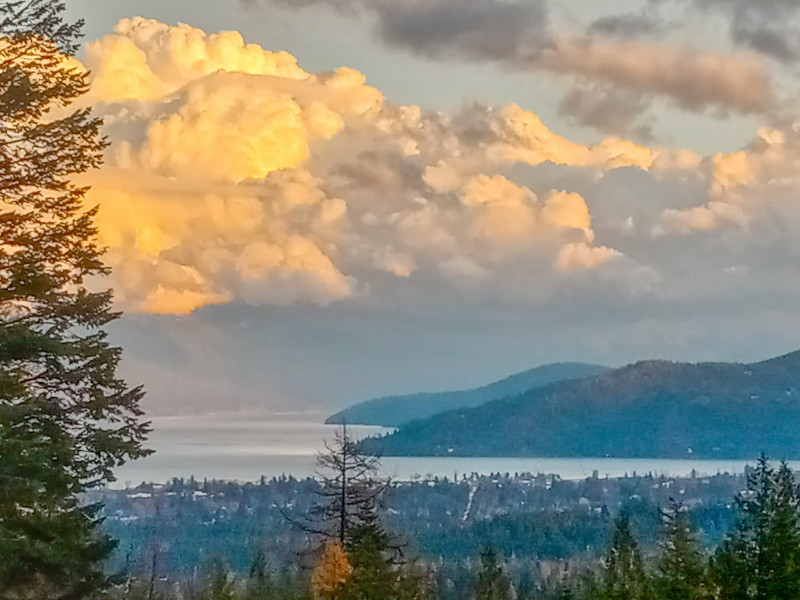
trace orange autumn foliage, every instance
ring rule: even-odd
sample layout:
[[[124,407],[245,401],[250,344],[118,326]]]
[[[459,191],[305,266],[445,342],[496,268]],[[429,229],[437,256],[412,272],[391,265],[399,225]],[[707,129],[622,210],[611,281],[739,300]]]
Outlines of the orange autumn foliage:
[[[324,599],[334,598],[346,583],[352,571],[347,552],[339,542],[331,540],[326,545],[321,558],[314,570],[312,577],[312,589],[315,598]]]

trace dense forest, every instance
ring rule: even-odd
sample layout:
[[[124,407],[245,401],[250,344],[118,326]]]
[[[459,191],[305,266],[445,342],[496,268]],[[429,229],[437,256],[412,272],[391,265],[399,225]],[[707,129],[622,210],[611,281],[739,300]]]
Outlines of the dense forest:
[[[382,501],[381,516],[390,530],[403,533],[408,549],[428,561],[457,563],[477,556],[483,547],[490,546],[523,560],[558,560],[595,555],[605,546],[614,515],[624,510],[632,516],[644,546],[651,549],[657,538],[659,509],[673,497],[681,498],[692,516],[704,547],[711,547],[720,541],[736,518],[730,502],[745,484],[745,476],[724,474],[707,477],[673,478],[634,474],[618,479],[592,477],[579,481],[563,480],[553,475],[497,474],[490,476],[471,475],[458,479],[426,479],[391,484]],[[318,480],[283,477],[252,483],[176,479],[165,485],[144,484],[127,490],[106,490],[93,494],[91,499],[105,504],[106,528],[120,542],[113,563],[114,570],[125,566],[138,575],[150,573],[153,552],[158,553],[158,574],[174,578],[190,574],[213,558],[223,558],[233,570],[245,571],[254,555],[264,552],[274,564],[292,563],[309,539],[301,529],[291,527],[313,506],[321,485]]]
[[[763,452],[780,459],[800,459],[800,351],[755,364],[712,363],[686,364],[661,361],[642,362],[591,377],[557,383],[472,408],[451,411],[406,424],[393,434],[363,441],[362,450],[388,456],[643,457],[748,459]]]
[[[564,481],[553,475],[501,474],[391,483],[378,478],[375,459],[358,453],[356,443],[341,436],[321,457],[321,478],[301,480],[285,477],[245,484],[212,481],[174,480],[166,485],[143,484],[134,489],[98,491],[93,499],[105,503],[106,527],[121,542],[108,570],[119,573],[119,584],[112,589],[117,598],[179,598],[241,600],[280,598],[491,600],[553,600],[557,599],[624,600],[796,598],[800,590],[800,496],[795,476],[785,464],[772,465],[763,457],[744,474],[671,478],[646,474],[613,479],[594,476],[578,481]]]

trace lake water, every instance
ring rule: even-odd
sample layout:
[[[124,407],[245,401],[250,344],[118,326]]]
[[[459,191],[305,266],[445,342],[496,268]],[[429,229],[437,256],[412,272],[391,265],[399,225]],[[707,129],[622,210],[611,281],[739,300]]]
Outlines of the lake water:
[[[154,430],[147,445],[157,453],[147,458],[128,464],[117,471],[117,486],[136,485],[142,482],[165,482],[174,477],[256,481],[263,475],[269,477],[285,474],[299,478],[314,475],[316,453],[323,448],[324,441],[333,437],[337,427],[321,424],[326,415],[313,413],[285,413],[266,416],[216,415],[197,417],[173,417],[153,419]],[[595,470],[602,476],[616,477],[634,473],[654,473],[668,475],[688,475],[694,470],[701,474],[714,474],[718,472],[742,472],[746,461],[725,460],[616,459],[610,458],[535,458],[387,457],[382,460],[382,469],[396,480],[408,480],[428,476],[450,477],[473,473],[554,473],[568,480],[589,477]],[[355,438],[389,431],[378,427],[352,426],[347,429]],[[792,465],[800,470],[799,462]]]

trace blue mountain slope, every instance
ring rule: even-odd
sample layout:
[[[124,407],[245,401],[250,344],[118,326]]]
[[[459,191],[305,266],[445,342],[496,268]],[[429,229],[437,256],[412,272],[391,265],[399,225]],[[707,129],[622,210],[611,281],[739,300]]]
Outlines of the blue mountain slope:
[[[519,396],[440,414],[402,427],[393,435],[365,440],[362,449],[384,455],[449,456],[584,457],[646,457],[751,459],[763,452],[776,459],[800,459],[800,351],[784,356],[753,364],[719,363],[686,364],[661,361],[641,362],[592,377],[537,388]]]
[[[330,424],[377,425],[391,427],[397,427],[414,420],[424,419],[445,411],[478,406],[491,401],[519,395],[535,388],[561,381],[572,380],[604,373],[608,368],[603,366],[580,363],[557,363],[538,367],[476,389],[437,393],[426,393],[378,398],[357,404],[331,416],[326,422]]]

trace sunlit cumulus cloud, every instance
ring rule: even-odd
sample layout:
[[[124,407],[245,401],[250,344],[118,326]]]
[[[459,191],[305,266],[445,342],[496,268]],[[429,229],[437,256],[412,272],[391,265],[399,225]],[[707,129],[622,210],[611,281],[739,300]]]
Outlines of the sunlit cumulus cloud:
[[[394,106],[358,72],[344,67],[332,73],[308,74],[291,55],[246,44],[238,33],[209,34],[193,28],[136,18],[121,21],[113,34],[88,45],[85,63],[94,75],[90,97],[111,141],[105,168],[93,177],[89,202],[101,204],[98,225],[108,252],[118,302],[130,311],[184,314],[203,306],[235,302],[256,305],[306,303],[322,305],[412,289],[458,294],[492,294],[497,302],[537,302],[572,286],[594,286],[614,294],[658,294],[666,259],[659,248],[690,234],[750,236],[764,227],[765,219],[786,218],[783,202],[800,150],[796,134],[764,128],[752,145],[738,153],[703,157],[689,151],[668,151],[613,137],[588,147],[554,134],[535,114],[520,107],[469,107],[453,113],[428,113],[415,106]],[[741,110],[758,109],[762,92],[749,87],[754,70],[733,73],[722,59],[709,59],[708,69],[731,80],[704,92],[693,83],[703,70],[655,76],[635,57],[616,70],[604,65],[613,59],[601,49],[578,45],[551,55],[552,67],[629,82],[634,72],[646,92],[681,88],[688,103],[724,102],[727,94],[735,96]],[[503,55],[507,50],[475,30],[469,12],[450,42]],[[631,182],[625,189],[653,188],[631,201],[612,187],[619,177]],[[685,56],[665,55],[657,62],[668,72]],[[756,200],[757,195],[778,186],[785,192]],[[526,33],[544,15],[527,15]],[[407,10],[411,3],[398,3],[380,10]],[[428,8],[445,11],[450,3],[438,0]],[[366,4],[350,3],[340,7],[364,11]],[[729,266],[720,250],[720,273]]]

